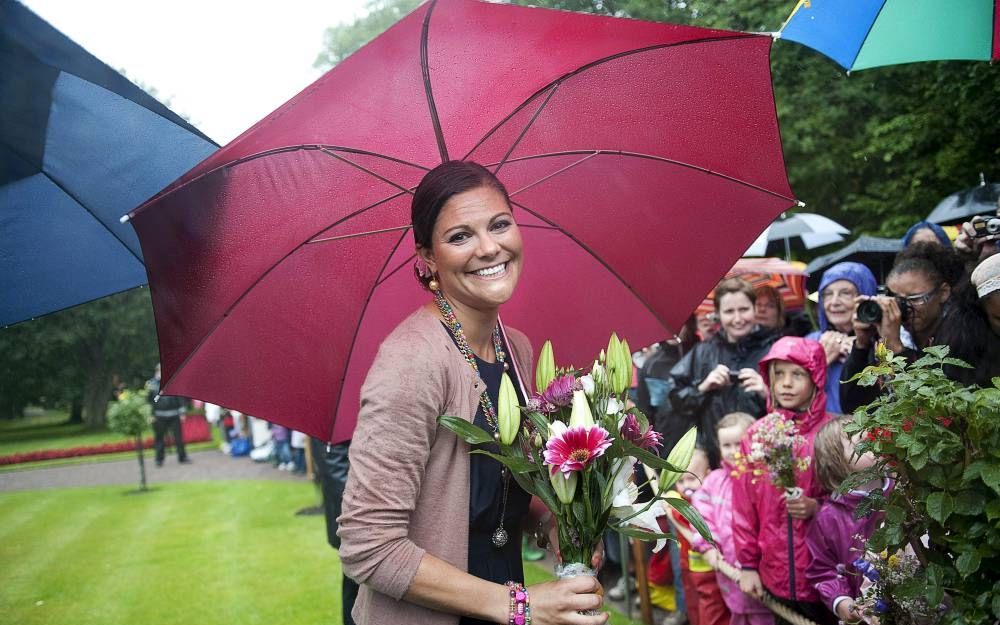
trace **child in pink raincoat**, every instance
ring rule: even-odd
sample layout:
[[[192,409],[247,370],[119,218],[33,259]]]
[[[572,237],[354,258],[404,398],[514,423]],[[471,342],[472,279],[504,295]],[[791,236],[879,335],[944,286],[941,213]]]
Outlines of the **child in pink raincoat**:
[[[739,448],[742,437],[755,420],[748,413],[734,412],[723,417],[717,425],[717,431],[722,462],[722,467],[711,472],[693,498],[693,504],[703,516],[722,553],[695,533],[692,545],[695,550],[702,552],[709,565],[718,570],[717,562],[720,558],[732,565],[739,567],[732,530],[733,509],[732,504],[734,457]],[[729,609],[729,625],[774,625],[774,618],[770,610],[751,597],[743,593],[737,584],[718,571],[716,577],[725,605]],[[711,606],[704,606],[701,611],[712,614]]]
[[[752,471],[743,472],[735,481],[733,491],[733,533],[736,545],[736,556],[741,566],[740,587],[745,593],[756,598],[762,597],[765,590],[781,602],[813,621],[834,624],[837,620],[820,602],[820,596],[807,579],[806,571],[811,559],[806,543],[807,530],[825,495],[810,464],[809,469],[797,473],[797,485],[803,492],[797,499],[790,499],[765,476],[755,476]],[[796,337],[783,337],[776,342],[758,365],[768,390],[767,413],[776,412],[793,421],[805,442],[794,451],[797,458],[812,458],[815,435],[828,419],[825,409],[826,355],[820,343]],[[741,442],[740,455],[749,457],[752,437],[760,422],[749,428]],[[789,544],[788,517],[792,519],[791,545]]]

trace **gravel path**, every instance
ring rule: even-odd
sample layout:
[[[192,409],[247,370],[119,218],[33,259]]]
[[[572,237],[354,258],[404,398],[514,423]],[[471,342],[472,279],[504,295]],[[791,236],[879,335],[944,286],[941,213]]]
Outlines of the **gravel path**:
[[[152,486],[159,482],[203,480],[225,480],[234,479],[294,481],[308,479],[302,476],[278,470],[269,463],[256,463],[245,457],[233,458],[223,454],[218,449],[190,453],[191,464],[178,464],[176,455],[168,456],[162,467],[156,467],[151,453],[146,455],[147,483]],[[137,485],[140,477],[135,457],[126,460],[20,470],[0,474],[0,492],[40,489],[104,485]]]

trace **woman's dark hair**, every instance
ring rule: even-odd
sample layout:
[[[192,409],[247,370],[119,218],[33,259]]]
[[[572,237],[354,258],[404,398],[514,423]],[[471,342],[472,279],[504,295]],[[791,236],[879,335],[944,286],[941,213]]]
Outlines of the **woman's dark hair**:
[[[901,251],[896,257],[890,275],[898,275],[910,272],[916,272],[924,274],[934,283],[946,283],[953,287],[959,284],[964,272],[964,265],[962,260],[953,248],[946,248],[934,243],[921,242],[912,244]]]
[[[722,280],[715,289],[714,296],[714,303],[716,312],[719,312],[721,299],[725,295],[736,293],[742,293],[747,296],[752,304],[755,304],[757,296],[755,291],[751,283],[741,278],[734,277]]]
[[[493,188],[501,194],[509,206],[510,202],[507,190],[494,174],[479,164],[468,161],[447,161],[436,167],[426,174],[415,191],[411,206],[411,221],[416,244],[421,247],[430,247],[432,232],[438,216],[443,206],[452,196],[481,187]]]

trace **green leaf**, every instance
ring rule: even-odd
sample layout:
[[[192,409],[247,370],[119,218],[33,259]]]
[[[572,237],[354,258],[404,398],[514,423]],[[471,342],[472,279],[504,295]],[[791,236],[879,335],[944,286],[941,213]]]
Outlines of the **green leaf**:
[[[995,388],[1000,389],[1000,376],[998,376],[992,378],[992,382]],[[998,615],[1000,615],[1000,612],[998,612]]]
[[[982,461],[975,461],[967,466],[962,476],[962,481],[971,481],[980,477],[982,470],[988,465]]]
[[[629,441],[623,441],[625,450],[627,455],[635,457],[645,465],[660,470],[666,470],[681,473],[686,472],[686,469],[681,469],[674,466],[654,454],[635,445]]]
[[[537,466],[526,459],[518,458],[492,453],[485,450],[477,449],[470,452],[472,454],[478,454],[487,456],[496,460],[504,465],[514,473],[521,474],[528,474],[532,472],[538,471]]]
[[[926,505],[928,514],[937,522],[943,524],[953,511],[954,505],[951,495],[946,492],[939,491],[931,493],[927,498]]]
[[[538,412],[530,412],[526,415],[535,427],[544,438],[548,438],[548,430],[549,420],[542,414]]]
[[[703,518],[696,508],[683,499],[672,497],[665,497],[664,501],[679,512],[698,532],[706,541],[715,544],[715,540],[712,536],[711,532]]]
[[[1000,617],[1000,593],[995,592],[992,601],[992,611],[994,616]],[[994,380],[998,380],[995,377]]]
[[[983,512],[985,505],[984,498],[978,493],[972,490],[963,490],[955,498],[955,513],[962,515],[977,515]]]
[[[584,505],[581,501],[577,500],[572,503],[572,512],[582,527],[587,527],[589,523],[586,514],[586,510]]]
[[[985,507],[985,511],[987,515],[988,520],[992,521],[1000,518],[1000,499],[992,499]]]
[[[442,415],[437,418],[438,423],[455,434],[461,439],[470,444],[477,444],[492,443],[494,440],[492,436],[484,430],[462,418],[453,416]]]
[[[996,463],[982,468],[980,477],[988,486],[998,493],[1000,493],[1000,465]]]
[[[561,508],[559,503],[554,494],[547,475],[546,476],[533,478],[536,485],[534,489],[522,487],[528,492],[538,497],[548,509],[554,513],[558,512]],[[522,476],[514,474],[519,483]]]
[[[652,542],[661,539],[676,540],[672,534],[657,533],[627,525],[617,524],[611,527],[616,532],[629,537],[648,542]]]
[[[973,366],[963,360],[955,358],[946,358],[943,360],[944,364],[950,365],[961,368],[971,369],[975,368]]]
[[[977,551],[962,553],[956,560],[956,568],[960,575],[967,577],[978,570],[981,562],[980,556]]]
[[[911,465],[914,469],[918,471],[922,469],[927,465],[928,457],[926,453],[919,453],[921,454],[911,455],[909,459]]]

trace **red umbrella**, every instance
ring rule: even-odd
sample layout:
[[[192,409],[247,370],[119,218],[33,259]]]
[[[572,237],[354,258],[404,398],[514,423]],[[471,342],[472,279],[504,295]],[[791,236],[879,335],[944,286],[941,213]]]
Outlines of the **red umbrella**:
[[[755,289],[763,287],[771,287],[777,290],[781,297],[785,311],[799,310],[804,307],[807,294],[806,281],[810,273],[795,264],[778,258],[740,258],[730,270],[726,273],[725,277],[740,277],[751,283]],[[714,287],[697,308],[695,313],[702,314],[714,312]]]
[[[380,341],[396,323],[428,298],[412,277],[413,240],[408,228],[410,193],[426,171],[446,159],[471,159],[493,168],[509,188],[525,241],[526,269],[514,299],[503,310],[504,321],[527,332],[536,345],[552,337],[561,362],[587,363],[615,328],[637,346],[669,335],[764,226],[794,203],[784,169],[769,71],[770,37],[463,0],[439,0],[426,3],[132,214],[147,263],[159,337],[165,392],[212,400],[335,442],[350,437],[358,407],[358,389]]]

